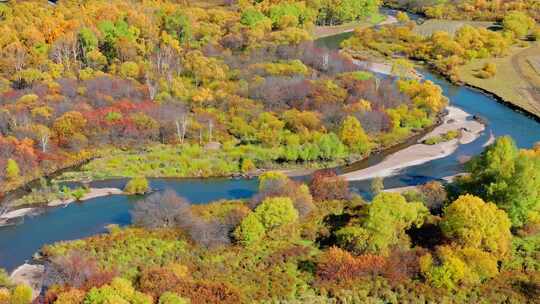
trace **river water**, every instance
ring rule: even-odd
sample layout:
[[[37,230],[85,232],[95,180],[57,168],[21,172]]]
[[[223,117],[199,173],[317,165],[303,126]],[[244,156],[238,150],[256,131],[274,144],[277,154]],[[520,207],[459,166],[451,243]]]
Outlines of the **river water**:
[[[104,232],[107,224],[129,225],[130,221],[130,210],[134,201],[141,198],[120,195],[93,199],[82,203],[75,203],[68,206],[51,209],[40,215],[25,218],[23,223],[14,226],[0,227],[0,266],[10,271],[31,258],[44,245],[63,240],[72,240]],[[444,79],[426,71],[421,71],[425,78],[434,82],[442,87],[451,104],[468,112],[485,118],[488,122],[486,130],[480,138],[469,144],[460,146],[456,152],[447,157],[404,169],[399,175],[385,178],[385,187],[413,185],[455,174],[463,169],[458,160],[480,153],[491,134],[495,136],[508,135],[512,136],[519,147],[528,148],[540,140],[540,123],[499,103],[495,99],[470,88],[454,86]],[[229,199],[250,198],[257,189],[257,180],[209,179],[152,179],[151,186],[156,189],[171,188],[197,205],[220,199]],[[320,39],[317,44],[335,49],[343,39],[349,37],[350,33]],[[370,180],[351,182],[351,188],[361,194],[367,194]],[[96,182],[91,186],[98,187],[123,187],[125,180],[112,180],[114,181]]]

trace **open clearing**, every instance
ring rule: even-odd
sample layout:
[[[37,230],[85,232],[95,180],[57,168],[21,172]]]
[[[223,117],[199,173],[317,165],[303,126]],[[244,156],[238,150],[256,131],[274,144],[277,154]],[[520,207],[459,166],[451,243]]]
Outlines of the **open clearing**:
[[[369,27],[375,25],[381,25],[395,23],[396,21],[395,17],[377,14],[369,20],[352,22],[340,25],[332,26],[315,26],[312,31],[312,34],[315,39],[331,36],[335,35],[340,33],[351,32],[358,28],[362,28]]]
[[[415,26],[414,31],[416,33],[423,36],[428,36],[432,35],[435,31],[441,31],[448,32],[452,37],[456,32],[457,30],[465,25],[470,25],[474,27],[484,27],[486,28],[495,26],[495,23],[491,22],[475,21],[467,21],[445,20],[441,20],[431,19],[424,22],[423,24]]]
[[[502,58],[481,59],[475,60],[459,68],[460,79],[468,84],[485,90],[493,93],[505,100],[539,117],[540,117],[540,71],[535,69],[540,65],[540,45],[536,44],[526,48],[513,47],[509,55]],[[478,72],[488,62],[496,64],[497,72],[495,76],[487,79],[483,79],[476,76]]]

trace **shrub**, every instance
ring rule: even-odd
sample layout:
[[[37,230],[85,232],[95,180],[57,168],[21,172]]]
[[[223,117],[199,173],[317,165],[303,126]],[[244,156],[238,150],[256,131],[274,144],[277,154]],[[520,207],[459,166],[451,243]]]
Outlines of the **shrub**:
[[[383,273],[386,261],[384,257],[373,255],[363,255],[356,257],[354,257],[348,252],[332,246],[329,250],[322,254],[317,266],[317,278],[320,283],[328,282],[335,283],[341,283],[349,281],[359,277],[369,275],[374,276]]]
[[[447,194],[446,190],[443,185],[439,182],[435,181],[432,181],[422,185],[418,188],[423,198],[423,200],[426,206],[432,213],[437,214],[441,214],[443,205],[447,199]]]
[[[120,67],[120,75],[125,78],[137,78],[139,75],[139,67],[137,63],[128,61],[129,62],[124,62]]]
[[[256,167],[252,160],[250,159],[243,159],[241,165],[241,169],[242,173],[248,173],[256,169]]]
[[[259,193],[253,197],[250,203],[250,207],[254,209],[263,201],[270,197],[289,197],[293,202],[294,206],[297,210],[302,218],[308,215],[314,209],[313,199],[307,186],[291,180],[287,177],[282,177],[278,178],[272,179],[265,178],[264,183],[261,183],[259,189]]]
[[[134,290],[134,288],[128,280],[116,278],[110,284],[97,288],[92,288],[87,294],[84,300],[84,304],[97,304],[120,303],[128,303],[151,304],[153,299],[149,296]]]
[[[78,188],[70,191],[70,194],[75,200],[80,201],[88,192],[88,190],[83,188]]]
[[[138,195],[144,194],[149,191],[149,183],[147,179],[143,177],[137,177],[130,180],[125,187],[124,190],[125,193],[133,195],[136,194],[140,194]]]
[[[284,173],[277,171],[269,171],[264,173],[259,176],[259,190],[261,190],[267,188],[267,184],[273,181],[280,180],[287,180],[288,178]]]
[[[191,218],[190,204],[184,199],[176,195],[175,191],[167,190],[165,192],[152,194],[144,199],[136,202],[132,211],[131,212],[133,225],[148,228],[170,228],[177,227],[179,223],[179,220],[185,220]]]
[[[165,292],[160,296],[158,304],[188,304],[191,302],[190,301],[174,293],[170,292]]]
[[[349,186],[348,182],[343,178],[336,175],[336,173],[330,170],[322,170],[314,173],[312,180],[310,184],[310,190],[313,197],[316,201],[338,200],[342,200],[350,198]]]
[[[396,18],[399,22],[404,23],[409,21],[410,20],[408,14],[406,12],[400,11],[396,14]]]
[[[202,281],[192,282],[184,281],[175,287],[174,291],[183,297],[189,298],[192,304],[206,304],[208,303],[233,304],[243,303],[239,291],[226,283]]]
[[[19,178],[20,174],[20,170],[18,165],[16,161],[12,159],[8,159],[7,162],[5,170],[5,175],[7,179],[11,181],[15,181]]]
[[[174,290],[176,285],[180,284],[180,280],[178,276],[176,276],[172,270],[162,267],[152,267],[143,270],[138,280],[138,289],[145,293],[157,298],[161,295],[168,291]]]
[[[77,304],[82,303],[85,297],[85,292],[81,290],[77,289],[70,289],[70,290],[60,293],[54,303],[57,304]]]
[[[493,63],[485,63],[481,71],[479,71],[477,75],[478,77],[486,79],[495,76],[497,69],[496,65]]]
[[[0,288],[7,287],[11,287],[12,283],[9,275],[5,269],[0,268]]]
[[[32,300],[32,290],[29,286],[25,285],[18,285],[13,291],[12,295],[11,296],[10,304],[29,304]]]

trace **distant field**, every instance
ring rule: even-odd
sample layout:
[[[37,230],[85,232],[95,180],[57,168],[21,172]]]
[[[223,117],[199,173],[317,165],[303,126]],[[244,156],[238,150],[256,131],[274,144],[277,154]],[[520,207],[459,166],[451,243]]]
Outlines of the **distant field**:
[[[368,19],[370,20],[358,21],[344,24],[335,26],[315,26],[312,31],[313,38],[320,38],[335,35],[341,33],[355,30],[356,28],[360,28],[372,26],[384,22],[387,18],[385,15],[377,14]]]
[[[469,21],[440,20],[431,19],[426,21],[422,24],[415,27],[414,32],[420,35],[424,36],[428,36],[432,35],[435,31],[444,31],[449,32],[453,36],[459,28],[465,25],[470,25],[474,27],[488,27],[495,26],[495,23],[491,22]]]
[[[507,101],[512,103],[540,117],[540,69],[538,69],[540,65],[540,44],[526,48],[513,47],[509,56],[502,58],[498,58],[475,60],[468,64],[460,68],[460,76],[463,81],[469,84],[476,86],[494,93]],[[488,62],[495,63],[498,71],[494,77],[487,79],[482,79],[476,76],[478,72]]]

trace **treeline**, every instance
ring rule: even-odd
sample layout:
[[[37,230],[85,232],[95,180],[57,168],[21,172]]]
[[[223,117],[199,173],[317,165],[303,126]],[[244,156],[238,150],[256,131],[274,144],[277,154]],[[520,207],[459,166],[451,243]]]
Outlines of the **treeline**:
[[[317,172],[308,184],[297,183],[278,173],[270,172],[260,177],[258,195],[247,201],[225,201],[204,205],[191,205],[171,191],[153,194],[136,203],[132,215],[134,227],[125,228],[111,227],[109,233],[75,241],[63,242],[45,247],[47,292],[36,303],[107,303],[114,300],[141,303],[257,303],[272,301],[320,303],[347,301],[399,303],[419,301],[429,303],[467,303],[476,302],[503,303],[535,303],[538,295],[540,265],[537,256],[540,245],[539,231],[540,197],[540,145],[528,150],[518,150],[510,138],[502,137],[467,165],[469,175],[446,187],[435,181],[401,194],[383,192],[374,184],[374,199],[368,203],[350,192],[346,181],[328,171]],[[16,294],[13,286],[8,291]]]
[[[207,147],[225,152],[230,168],[205,171],[205,175],[219,175],[237,169],[253,170],[270,162],[323,162],[364,156],[373,148],[403,139],[412,131],[431,124],[446,102],[438,87],[429,82],[422,83],[398,78],[380,79],[369,73],[359,71],[350,58],[333,51],[319,49],[314,46],[306,29],[316,20],[294,14],[309,12],[304,2],[249,2],[231,6],[206,8],[173,2],[127,1],[61,1],[54,7],[39,1],[12,2],[1,4],[0,35],[0,141],[0,184],[3,191],[32,178],[101,154],[104,148],[113,147],[128,150],[134,147],[158,144],[186,144],[186,153]],[[282,25],[265,27],[248,24],[253,10]],[[262,153],[245,160],[241,155],[242,147],[259,149]],[[188,168],[181,176],[199,175],[200,168]],[[135,174],[148,174],[142,169]],[[122,175],[121,171],[109,175]]]
[[[509,13],[515,11],[523,12],[533,17],[536,21],[540,21],[540,4],[535,0],[456,0],[452,1],[444,0],[440,1],[428,0],[384,0],[383,3],[388,6],[425,14],[428,18],[442,19],[465,20],[492,21],[501,21]]]
[[[427,62],[439,72],[455,81],[459,81],[458,67],[476,58],[500,57],[505,55],[511,46],[518,43],[530,33],[533,39],[537,39],[534,20],[525,13],[515,11],[505,15],[502,31],[494,31],[484,28],[477,28],[469,25],[465,25],[456,31],[455,35],[442,31],[437,31],[429,36],[423,36],[414,32],[415,23],[404,21],[398,24],[385,26],[379,29],[368,28],[357,30],[354,36],[343,42],[342,46],[354,54],[358,52],[372,51],[385,56],[393,57],[405,56],[413,59]]]

